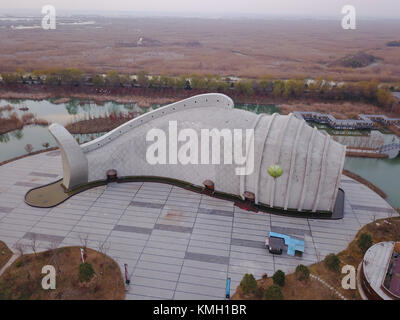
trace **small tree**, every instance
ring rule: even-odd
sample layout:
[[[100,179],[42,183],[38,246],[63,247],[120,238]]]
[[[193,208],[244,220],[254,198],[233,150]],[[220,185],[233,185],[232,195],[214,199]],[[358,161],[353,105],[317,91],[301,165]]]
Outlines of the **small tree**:
[[[269,287],[268,287],[265,292],[265,299],[268,300],[283,300],[283,294],[280,287],[277,285],[273,285]]]
[[[23,265],[27,274],[27,279],[30,280],[31,278],[31,273],[30,273],[28,260],[26,258],[25,251],[25,247],[21,242],[17,242],[15,245],[15,248],[19,255],[21,259],[20,261],[22,266]]]
[[[99,251],[102,255],[103,260],[102,261],[102,268],[101,275],[104,275],[107,259],[107,253],[110,248],[111,244],[109,242],[105,242],[99,241],[98,244],[98,253]]]
[[[31,239],[31,241],[30,246],[35,255],[36,258],[37,256],[37,251],[36,253],[37,247],[37,235],[34,233],[33,232]]]
[[[297,266],[295,271],[296,279],[297,279],[301,281],[306,281],[308,280],[310,275],[310,271],[309,271],[308,267],[305,266],[301,264]]]
[[[246,273],[243,278],[241,282],[240,281],[240,286],[244,294],[254,293],[256,291],[257,287],[257,282],[253,275],[252,274],[248,274]]]
[[[274,274],[272,278],[275,285],[280,285],[278,286],[283,287],[285,284],[285,273],[281,270],[277,270]]]
[[[371,247],[372,243],[372,238],[370,234],[366,233],[362,233],[360,236],[360,237],[357,242],[358,247],[364,252],[365,252]]]
[[[81,244],[84,250],[86,250],[88,245],[89,239],[89,234],[85,233],[87,234],[79,234],[79,237],[78,235]]]
[[[52,241],[49,246],[48,249],[50,253],[52,258],[51,258],[54,263],[55,263],[57,271],[60,277],[61,277],[61,269],[59,261],[58,249],[59,243],[56,241]]]
[[[327,255],[324,260],[325,266],[330,270],[335,272],[339,272],[340,266],[340,261],[339,257],[335,254],[331,253],[332,254]]]
[[[90,281],[94,274],[95,273],[93,268],[91,264],[87,262],[83,263],[81,263],[79,267],[79,280],[82,282],[86,282]]]

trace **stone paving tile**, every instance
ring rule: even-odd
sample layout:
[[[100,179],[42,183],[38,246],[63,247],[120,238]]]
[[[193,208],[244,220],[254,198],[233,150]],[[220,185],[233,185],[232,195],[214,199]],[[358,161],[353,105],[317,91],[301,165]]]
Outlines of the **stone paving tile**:
[[[48,234],[44,234],[33,232],[27,232],[23,237],[24,239],[28,239],[31,240],[35,239],[39,241],[57,242],[61,242],[65,239],[63,238],[65,237],[56,235]]]
[[[175,245],[173,244],[181,245],[185,247],[186,247],[189,241],[189,239],[188,238],[174,237],[166,236],[158,233],[159,230],[153,230],[152,234],[148,240],[148,244],[151,245],[152,243],[163,245],[170,245],[168,244]]]
[[[342,185],[346,192],[345,215],[342,220],[325,220],[284,217],[262,213],[257,214],[235,207],[232,202],[194,193],[174,186],[156,183],[132,183],[120,184],[114,183],[82,192],[57,207],[49,209],[32,208],[24,203],[23,196],[35,184],[51,182],[63,172],[59,155],[52,157],[43,154],[29,157],[0,167],[0,230],[0,237],[11,249],[17,241],[29,245],[29,233],[34,232],[44,236],[38,243],[40,249],[46,250],[51,243],[51,236],[60,237],[61,245],[82,245],[79,236],[89,234],[88,246],[95,248],[102,242],[109,244],[109,254],[124,272],[123,264],[128,262],[128,269],[132,276],[132,282],[127,295],[127,299],[225,299],[226,276],[231,277],[231,294],[235,291],[245,273],[253,273],[258,279],[265,271],[270,275],[278,269],[291,272],[299,263],[312,264],[329,253],[342,251],[353,238],[362,225],[378,218],[392,215],[393,211],[387,203],[367,188],[345,177]],[[291,257],[285,253],[280,256],[273,256],[264,248],[265,238],[270,230],[305,238],[306,251],[302,257]]]
[[[175,232],[187,233],[191,233],[193,229],[192,227],[187,227],[174,225],[170,225],[157,223],[156,225],[155,223],[154,229]]]
[[[148,202],[132,201],[130,205],[133,206],[139,207],[154,208],[160,209],[163,208],[164,205],[162,204],[160,204]]]
[[[220,299],[224,297],[225,297],[225,288],[221,287],[220,288],[211,286],[207,286],[195,284],[191,284],[179,282],[176,288],[176,291],[186,292],[190,293],[207,295],[215,297]]]
[[[185,251],[187,247],[187,245],[186,244],[181,242],[179,243],[164,242],[154,241],[153,239],[149,239],[146,245],[149,248],[161,249],[181,251]]]
[[[224,256],[220,256],[209,254],[198,253],[192,252],[186,252],[185,257],[185,259],[200,261],[205,262],[215,263],[224,264],[228,264],[229,262],[229,257]]]
[[[221,250],[228,251],[230,250],[230,243],[222,243],[216,242],[205,240],[198,240],[191,238],[189,245],[189,247],[194,246],[192,247],[207,248],[217,249]]]
[[[255,240],[265,241],[265,238],[268,234],[269,229],[267,227],[264,231],[260,230],[248,229],[234,227],[232,230],[232,232],[235,238],[247,238]]]
[[[265,255],[254,254],[243,252],[231,251],[230,259],[230,263],[233,264],[242,264],[243,261],[249,261],[253,264],[259,262],[265,262],[269,263],[273,261],[273,257],[271,254],[267,254],[267,250]]]
[[[182,274],[179,278],[179,283],[186,283],[191,284],[206,285],[212,287],[220,288],[226,285],[226,274],[223,275],[219,278],[211,278],[204,274],[200,274],[197,272],[198,273],[188,274]]]
[[[179,250],[171,250],[155,248],[146,246],[143,251],[143,255],[144,254],[156,255],[160,257],[165,256],[165,257],[183,259],[185,256],[185,250],[177,251]],[[160,258],[161,260],[163,259],[161,258]]]
[[[180,267],[181,266],[183,262],[183,258],[178,257],[174,256],[168,255],[168,253],[162,250],[160,250],[157,252],[153,251],[155,250],[150,248],[150,252],[143,252],[140,258],[141,261],[153,262],[165,264],[175,265]],[[178,254],[182,256],[182,252]]]
[[[47,219],[43,220],[42,220],[35,225],[34,227],[37,228],[42,228],[52,230],[64,231],[68,231],[72,230],[73,226],[72,225],[64,224],[52,223],[47,221]]]
[[[139,276],[148,278],[153,279],[165,280],[172,281],[176,283],[177,282],[179,277],[179,273],[162,271],[158,271],[147,269],[139,268],[137,267],[133,273],[133,277]]]
[[[142,269],[155,271],[164,272],[175,273],[179,275],[180,271],[182,267],[181,266],[182,263],[178,265],[177,264],[161,263],[144,260],[141,258],[138,262],[135,270]],[[161,261],[158,256],[156,261]]]
[[[185,259],[183,263],[183,268],[187,267],[190,268],[194,268],[208,270],[206,271],[212,270],[226,273],[228,266],[227,264],[222,264],[215,262],[206,262],[198,260],[195,260]]]
[[[55,178],[59,176],[58,174],[54,174],[43,172],[38,172],[34,171],[29,174],[29,175],[34,176],[44,177]]]
[[[229,250],[224,249],[210,248],[197,246],[193,244],[190,244],[187,249],[189,252],[194,254],[195,253],[209,255],[227,257],[229,257]]]
[[[174,290],[160,289],[162,288],[144,286],[140,285],[130,285],[129,292],[129,294],[133,294],[146,296],[151,297],[148,299],[152,299],[152,297],[166,299],[172,299],[172,298],[174,294]]]
[[[181,274],[181,278],[184,274],[185,275],[208,278],[213,279],[223,279],[225,278],[227,273],[226,270],[221,271],[208,269],[209,268],[192,267],[187,265],[185,260],[185,262],[183,266],[182,265]]]
[[[131,285],[149,286],[158,288],[171,290],[175,290],[177,283],[176,281],[164,280],[146,277],[136,275],[131,281]]]
[[[260,241],[248,240],[242,239],[232,238],[231,245],[247,247],[258,248],[265,248],[265,240],[264,242]]]
[[[206,295],[195,293],[182,292],[177,290],[178,291],[175,291],[174,299],[177,300],[214,300],[222,298],[220,297]]]
[[[198,212],[204,214],[215,215],[231,217],[233,216],[233,212],[224,210],[212,209],[206,209],[202,207],[201,206],[198,210]]]
[[[13,209],[14,208],[4,207],[0,206],[0,212],[5,213],[10,213]]]
[[[42,184],[29,182],[28,182],[19,181],[14,184],[16,186],[30,187],[33,188],[42,186]]]
[[[123,225],[115,225],[113,230],[115,231],[130,232],[137,233],[150,234],[152,231],[152,229],[148,228],[139,227]]]

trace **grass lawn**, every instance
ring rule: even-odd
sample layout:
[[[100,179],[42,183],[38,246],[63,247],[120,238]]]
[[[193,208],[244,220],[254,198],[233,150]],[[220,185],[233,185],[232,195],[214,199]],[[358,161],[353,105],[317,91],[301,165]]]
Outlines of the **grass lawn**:
[[[306,281],[301,281],[296,279],[295,273],[286,275],[286,279],[285,284],[282,288],[282,293],[285,300],[339,300],[341,299],[325,286],[318,281],[314,279],[310,278]],[[244,295],[239,285],[235,293],[232,297],[232,300],[257,300],[264,299],[263,295],[265,291],[269,286],[273,285],[272,277],[267,278],[258,280],[258,288],[256,294]]]
[[[11,258],[12,254],[11,250],[10,250],[4,242],[0,241],[0,271],[3,267],[8,261]]]
[[[116,262],[109,257],[101,253],[91,249],[87,249],[87,257],[86,262],[90,263],[94,270],[94,274],[89,281],[83,282],[79,280],[79,267],[81,263],[81,258],[80,247],[65,247],[34,254],[28,254],[18,258],[0,277],[0,299],[47,300],[57,299],[72,300],[77,299],[81,300],[102,299],[125,299],[125,294],[124,281],[119,267]],[[56,289],[43,290],[41,283],[45,274],[41,273],[42,267],[46,265],[53,265],[56,270]]]
[[[373,244],[385,241],[400,241],[400,217],[396,217],[377,220],[366,225],[360,229],[356,236],[346,249],[338,254],[341,264],[340,269],[345,265],[350,265],[354,266],[356,270],[365,253],[358,247],[357,242],[363,232],[371,235]],[[286,275],[286,282],[282,290],[284,299],[289,300],[331,300],[340,298],[320,282],[311,278],[307,281],[301,281],[297,280],[294,273]],[[313,265],[309,266],[310,273],[315,275],[322,279],[337,290],[348,299],[361,299],[357,289],[354,290],[350,289],[346,290],[342,288],[341,281],[345,275],[340,273],[329,270],[325,265],[324,260]],[[272,276],[267,278],[257,280],[258,288],[256,293],[247,295],[243,295],[240,285],[231,299],[238,300],[242,299],[249,300],[256,300],[263,299],[263,294],[267,288],[273,284]]]
[[[361,228],[353,240],[346,249],[339,253],[338,256],[341,262],[341,267],[345,265],[351,265],[357,268],[364,256],[364,252],[358,247],[357,242],[362,233],[368,233],[372,238],[372,243],[374,244],[385,241],[400,241],[400,217],[380,219],[370,223]],[[333,272],[326,268],[323,261],[310,266],[311,273],[317,275],[339,291],[348,299],[361,299],[358,290],[344,290],[341,285],[342,278],[345,276],[340,273]]]

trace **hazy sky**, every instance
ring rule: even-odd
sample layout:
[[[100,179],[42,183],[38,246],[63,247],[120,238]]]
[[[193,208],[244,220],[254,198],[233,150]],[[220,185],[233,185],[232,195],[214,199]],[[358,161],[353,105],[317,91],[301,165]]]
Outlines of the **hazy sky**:
[[[355,6],[358,14],[361,16],[372,17],[383,17],[400,18],[400,0],[43,0],[0,0],[0,9],[33,9],[40,8],[46,4],[54,5],[56,9],[95,11],[103,10],[112,11],[136,11],[176,13],[188,13],[233,14],[258,14],[267,15],[332,16],[341,15],[341,9],[343,5],[349,4]]]

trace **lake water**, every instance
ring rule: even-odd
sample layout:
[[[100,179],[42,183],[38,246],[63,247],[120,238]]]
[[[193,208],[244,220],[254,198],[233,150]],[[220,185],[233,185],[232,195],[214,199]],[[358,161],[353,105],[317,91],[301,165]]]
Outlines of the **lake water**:
[[[158,108],[161,105],[154,105],[149,108],[141,108],[134,104],[120,104],[112,102],[108,102],[103,105],[98,105],[94,103],[82,103],[77,100],[73,100],[67,103],[56,104],[49,100],[36,101],[32,100],[0,100],[0,107],[8,104],[15,108],[12,110],[21,116],[25,112],[18,109],[25,106],[29,108],[27,112],[31,112],[35,114],[37,118],[45,119],[50,123],[56,122],[62,125],[92,116],[101,116],[108,115],[114,112],[126,114],[132,112],[139,114]],[[383,190],[388,196],[387,200],[392,206],[400,208],[400,158],[391,159],[346,158],[345,164],[345,168],[365,178]],[[49,147],[53,147],[57,144],[48,131],[47,127],[33,126],[26,126],[21,130],[17,130],[6,134],[0,135],[0,162],[9,159],[26,154],[25,147],[28,143],[34,147],[33,151],[44,150],[43,143],[49,143]],[[241,104],[234,107],[258,113],[266,113],[271,114],[280,110],[274,105],[263,105]],[[332,132],[324,126],[318,126],[319,130],[324,130],[330,134],[341,135],[346,134],[350,134],[355,137],[362,137],[367,139],[371,132],[366,131],[342,132]],[[98,134],[78,135],[74,135],[81,142],[87,141],[102,135],[103,133]],[[389,143],[393,141],[399,141],[397,137],[391,134],[383,134],[384,143]],[[7,112],[3,112],[3,116],[7,116]]]
[[[107,102],[102,105],[89,102],[83,103],[75,99],[67,103],[56,104],[49,100],[43,100],[39,101],[31,100],[0,100],[0,107],[10,105],[14,108],[11,112],[3,111],[3,118],[16,111],[19,117],[25,113],[33,113],[39,119],[44,119],[51,123],[58,123],[63,125],[90,117],[95,117],[109,115],[114,112],[126,114],[132,112],[138,115],[156,109],[162,105],[153,105],[148,108],[140,108],[136,103],[128,104],[121,104],[113,102]],[[0,162],[26,154],[25,147],[29,143],[33,146],[33,151],[44,149],[43,143],[49,143],[49,147],[53,147],[57,146],[56,142],[49,132],[47,127],[35,126],[26,126],[22,129],[0,135]],[[273,105],[260,105],[240,104],[235,107],[260,113],[262,112],[271,114],[278,111],[277,107]],[[105,133],[98,134],[86,134],[88,135],[75,134],[74,137],[79,138],[79,142],[85,142],[100,136]],[[27,106],[30,110],[24,111],[18,110]]]
[[[368,180],[381,189],[388,195],[387,200],[394,208],[400,208],[400,158],[398,157],[394,159],[383,159],[361,158],[354,158],[348,157],[345,162],[344,168],[357,174]]]

